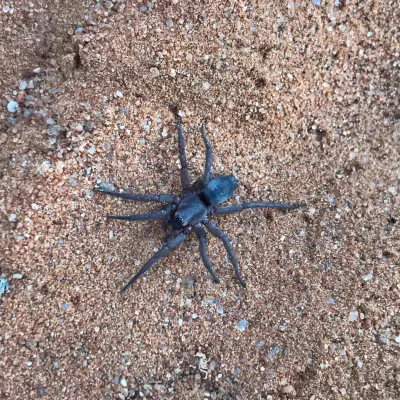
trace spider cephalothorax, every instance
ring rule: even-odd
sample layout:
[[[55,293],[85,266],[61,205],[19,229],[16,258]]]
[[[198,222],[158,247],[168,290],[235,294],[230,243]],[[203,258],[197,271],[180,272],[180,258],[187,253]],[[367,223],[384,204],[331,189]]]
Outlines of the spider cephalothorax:
[[[185,148],[180,118],[174,108],[178,133],[179,155],[181,166],[181,178],[182,192],[180,197],[170,194],[139,194],[119,192],[111,192],[97,188],[99,192],[132,201],[147,202],[159,202],[167,204],[155,211],[142,214],[134,214],[127,216],[108,216],[109,219],[114,219],[130,221],[163,219],[165,224],[171,226],[172,230],[164,239],[165,245],[152,256],[123,288],[122,292],[126,291],[135,281],[168,252],[182,243],[193,229],[199,239],[199,252],[206,268],[218,284],[219,280],[212,267],[206,252],[206,232],[203,228],[204,225],[211,234],[222,240],[230,261],[234,267],[235,273],[241,285],[245,288],[245,283],[239,272],[237,260],[230,243],[224,232],[209,220],[208,216],[214,214],[228,214],[238,212],[250,208],[265,208],[294,209],[304,206],[304,204],[286,204],[271,202],[249,202],[222,207],[215,206],[229,199],[238,185],[236,178],[232,175],[227,176],[223,175],[215,177],[211,179],[212,149],[205,132],[205,122],[200,129],[206,148],[206,158],[203,178],[190,185],[185,153]]]

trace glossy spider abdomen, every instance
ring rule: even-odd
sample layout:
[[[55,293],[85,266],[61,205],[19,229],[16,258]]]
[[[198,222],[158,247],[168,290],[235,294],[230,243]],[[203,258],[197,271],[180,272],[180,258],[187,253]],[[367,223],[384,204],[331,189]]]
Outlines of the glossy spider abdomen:
[[[234,191],[238,186],[238,182],[233,175],[227,176],[224,175],[213,178],[207,185],[200,193],[200,197],[207,206],[213,206],[221,203],[229,199],[232,195]]]

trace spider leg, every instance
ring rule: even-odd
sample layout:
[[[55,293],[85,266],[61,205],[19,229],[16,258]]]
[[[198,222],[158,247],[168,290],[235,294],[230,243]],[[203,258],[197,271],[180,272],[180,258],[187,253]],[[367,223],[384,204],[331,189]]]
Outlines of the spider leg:
[[[148,260],[125,286],[121,289],[121,293],[125,292],[129,287],[135,283],[138,278],[151,268],[150,267],[164,256],[170,251],[182,243],[186,238],[191,230],[187,230],[181,233],[176,237],[170,240],[159,250]]]
[[[160,209],[152,212],[139,214],[134,214],[126,216],[122,216],[108,215],[107,217],[108,219],[112,219],[130,221],[139,221],[154,220],[159,219],[164,217],[170,213],[173,207],[170,205],[166,205]]]
[[[171,194],[141,194],[122,192],[117,192],[102,190],[98,188],[95,190],[100,193],[128,200],[142,202],[159,202],[174,203],[179,201],[179,197]]]
[[[233,250],[231,245],[225,233],[221,230],[215,225],[208,220],[204,220],[203,223],[206,227],[211,233],[222,241],[231,263],[232,263],[235,273],[242,287],[247,287],[243,279],[240,274],[236,257]]]
[[[271,208],[284,209],[293,210],[299,208],[307,206],[303,203],[297,204],[287,204],[272,202],[246,202],[244,203],[229,206],[219,207],[213,207],[211,212],[214,214],[229,214],[239,212],[245,209],[256,208]]]
[[[190,184],[188,171],[186,158],[185,151],[185,147],[180,117],[176,113],[176,121],[178,133],[179,156],[180,160],[181,168],[181,180],[182,190],[185,191],[189,189],[190,188]]]
[[[174,237],[175,237],[183,231],[181,230],[174,230],[170,232],[165,235],[162,239],[162,241],[166,243],[169,240]]]
[[[206,187],[210,179],[212,164],[212,148],[208,139],[206,135],[206,122],[204,121],[200,128],[200,131],[203,138],[206,149],[206,157],[204,170],[203,183]]]
[[[215,283],[220,283],[219,279],[215,273],[209,260],[209,258],[206,251],[206,233],[204,229],[199,225],[195,227],[195,231],[199,239],[199,251],[204,265],[213,278]]]

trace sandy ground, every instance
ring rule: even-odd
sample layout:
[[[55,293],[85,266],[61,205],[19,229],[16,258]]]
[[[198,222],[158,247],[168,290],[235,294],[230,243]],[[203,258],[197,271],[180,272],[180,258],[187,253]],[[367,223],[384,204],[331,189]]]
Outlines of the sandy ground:
[[[400,6],[397,0],[336,1],[293,1],[198,1],[110,2],[3,0],[0,10],[0,175],[0,271],[4,293],[0,300],[0,399],[8,399],[290,399],[398,399],[400,391],[399,149],[400,127],[399,85],[400,79]],[[138,192],[179,193],[180,187],[176,129],[168,105],[177,101],[183,116],[191,180],[201,175],[204,158],[204,145],[196,127],[205,117],[214,151],[214,173],[235,173],[241,183],[230,203],[258,200],[307,203],[307,208],[288,213],[276,211],[250,211],[213,218],[231,239],[248,289],[240,288],[221,244],[210,236],[208,252],[222,283],[214,285],[201,263],[194,234],[123,295],[118,291],[161,244],[164,231],[159,223],[106,222],[106,215],[150,210],[155,206],[123,202],[94,193],[95,182]]]

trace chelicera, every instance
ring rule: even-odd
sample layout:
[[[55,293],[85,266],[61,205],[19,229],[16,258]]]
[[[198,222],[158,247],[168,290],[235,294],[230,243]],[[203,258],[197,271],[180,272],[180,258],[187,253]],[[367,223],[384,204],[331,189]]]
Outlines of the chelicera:
[[[199,241],[199,250],[203,263],[215,282],[219,284],[219,280],[213,269],[206,251],[206,231],[204,227],[213,235],[221,240],[240,284],[245,287],[245,283],[239,271],[238,263],[231,245],[225,233],[209,220],[209,216],[214,214],[219,215],[236,213],[246,209],[257,208],[273,208],[291,210],[304,206],[304,204],[287,204],[260,201],[250,202],[221,207],[217,205],[222,203],[229,199],[238,186],[238,182],[233,175],[222,175],[211,178],[212,156],[212,148],[206,134],[206,127],[204,122],[201,126],[200,131],[205,144],[206,156],[203,178],[198,180],[192,185],[190,184],[185,152],[185,147],[180,115],[179,117],[176,108],[170,107],[175,116],[178,134],[179,156],[181,167],[180,171],[182,191],[179,197],[172,194],[141,194],[122,192],[114,192],[96,188],[101,193],[131,201],[157,203],[167,203],[156,211],[140,214],[134,214],[127,216],[108,216],[108,219],[112,219],[128,221],[142,221],[163,219],[163,224],[172,228],[170,232],[164,238],[165,245],[150,258],[120,291],[125,292],[141,276],[170,251],[180,245],[194,229]]]

